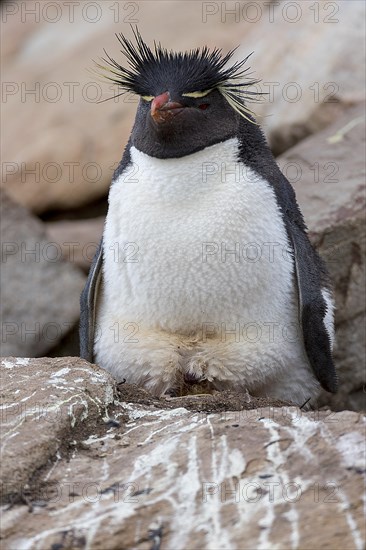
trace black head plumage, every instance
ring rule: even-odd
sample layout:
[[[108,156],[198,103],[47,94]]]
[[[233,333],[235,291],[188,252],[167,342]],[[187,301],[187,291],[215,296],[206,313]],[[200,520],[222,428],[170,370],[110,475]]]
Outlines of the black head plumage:
[[[241,61],[235,63],[230,67],[225,67],[233,56],[235,49],[222,56],[222,50],[216,48],[210,51],[207,47],[194,49],[187,52],[177,52],[169,51],[158,44],[154,42],[154,49],[150,48],[144,41],[137,28],[133,30],[135,43],[121,34],[116,35],[122,47],[121,53],[127,58],[128,67],[123,67],[104,50],[105,56],[96,65],[98,69],[97,74],[104,77],[118,86],[120,96],[125,93],[133,93],[143,97],[153,97],[166,91],[169,84],[173,83],[176,90],[191,97],[202,97],[209,91],[216,89],[222,94],[233,108],[242,116],[254,114],[244,103],[248,101],[259,101],[261,93],[255,90],[247,90],[251,86],[258,84],[258,80],[248,79],[250,67],[243,68],[251,54]]]

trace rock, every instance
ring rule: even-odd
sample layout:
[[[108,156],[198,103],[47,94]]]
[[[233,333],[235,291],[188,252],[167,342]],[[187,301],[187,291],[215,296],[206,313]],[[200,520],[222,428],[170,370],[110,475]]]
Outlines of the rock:
[[[0,370],[2,381],[2,457],[1,488],[2,496],[18,494],[18,487],[24,488],[35,473],[44,466],[50,465],[63,452],[68,453],[68,447],[78,435],[96,430],[106,412],[106,407],[112,403],[114,381],[108,373],[89,364],[83,360],[71,357],[52,359],[48,358],[34,359],[9,357],[0,361]]]
[[[363,70],[365,63],[364,34],[365,4],[357,1],[328,3],[314,2],[274,2],[267,12],[258,2],[248,10],[247,18],[256,18],[256,11],[262,13],[261,21],[246,28],[241,47],[237,51],[236,59],[246,56],[249,51],[255,50],[250,62],[255,73],[262,81],[258,88],[269,95],[264,96],[262,105],[253,105],[253,110],[260,115],[258,119],[270,140],[271,147],[277,156],[304,138],[319,131],[331,123],[350,106],[365,99],[365,84]]]
[[[225,52],[240,44],[236,59],[241,59],[254,50],[251,62],[256,77],[262,79],[262,90],[275,93],[265,97],[264,105],[254,105],[276,154],[329,123],[348,105],[361,97],[364,91],[363,71],[364,61],[363,37],[364,3],[357,1],[319,3],[281,2],[236,2],[232,5],[210,2],[198,3],[179,0],[159,8],[149,2],[117,3],[109,5],[105,3],[45,5],[35,2],[32,16],[26,4],[7,3],[4,8],[3,31],[5,48],[3,60],[3,123],[7,130],[7,138],[3,148],[3,183],[11,196],[35,212],[79,207],[106,195],[114,169],[119,161],[131,130],[137,104],[135,98],[125,96],[100,104],[95,102],[114,95],[108,84],[102,84],[86,71],[105,49],[118,60],[123,60],[114,33],[120,31],[132,36],[128,23],[150,22],[140,28],[147,42],[160,41],[168,48],[184,50],[204,45],[221,48]],[[73,40],[64,40],[68,29],[72,30]],[[189,34],[177,32],[177,28],[190,30]]]
[[[34,356],[47,353],[72,329],[79,319],[79,297],[85,282],[85,275],[75,267],[62,260],[62,252],[60,247],[47,240],[43,223],[27,212],[26,209],[14,203],[3,191],[0,203],[1,215],[2,255],[2,284],[6,291],[2,296],[1,307],[2,329],[2,355]]]
[[[63,258],[69,262],[73,263],[87,273],[102,236],[105,218],[100,216],[99,218],[82,220],[66,220],[44,223],[49,240],[61,247]]]
[[[349,397],[350,393],[362,391],[365,387],[364,359],[365,355],[365,336],[364,329],[366,302],[364,281],[366,276],[365,259],[365,196],[364,192],[365,172],[364,160],[365,140],[365,116],[364,105],[360,105],[350,110],[341,118],[320,133],[303,141],[277,160],[281,168],[293,183],[299,203],[310,231],[310,237],[327,264],[335,288],[336,306],[336,338],[335,359],[340,379],[340,392],[333,396],[323,396],[324,400],[337,410],[352,408],[363,401],[362,409],[366,410],[366,395],[363,390],[363,399]]]
[[[184,408],[187,398],[175,399],[175,408],[164,408],[164,399],[158,403],[145,392],[137,390],[135,403],[133,386],[124,392],[129,395],[129,402],[112,401],[112,381],[107,373],[83,361],[69,358],[65,360],[38,359],[23,365],[14,359],[5,359],[5,404],[14,403],[14,389],[18,390],[16,406],[23,402],[29,412],[39,401],[55,412],[60,407],[66,414],[55,419],[51,430],[45,420],[29,414],[27,425],[18,421],[14,441],[8,438],[4,441],[16,451],[18,464],[10,463],[4,477],[4,484],[18,477],[17,495],[22,498],[3,505],[2,542],[8,549],[67,548],[119,549],[198,548],[353,548],[362,549],[365,541],[361,487],[365,470],[364,439],[365,419],[357,413],[320,411],[306,413],[295,407],[273,407],[264,405],[250,410],[243,395],[243,411],[197,412]],[[24,461],[31,462],[23,443],[27,441],[32,449],[43,439],[42,456],[31,467],[43,466],[32,474],[30,466],[24,474],[18,466]],[[109,422],[102,428],[96,419],[108,414]],[[69,414],[71,403],[76,422],[73,428]]]

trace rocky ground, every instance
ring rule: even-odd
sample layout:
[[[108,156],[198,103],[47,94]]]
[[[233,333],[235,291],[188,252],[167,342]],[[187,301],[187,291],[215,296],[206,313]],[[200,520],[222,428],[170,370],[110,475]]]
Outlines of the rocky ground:
[[[117,387],[108,373],[78,358],[38,359],[8,358],[1,363],[3,402],[2,435],[2,538],[8,550],[93,548],[104,550],[138,549],[259,548],[297,548],[362,549],[365,539],[361,488],[365,470],[364,436],[366,419],[359,413],[322,411],[304,412],[296,407],[234,394],[163,399],[154,399],[141,389],[124,384]]]
[[[1,215],[2,257],[2,406],[1,495],[2,503],[2,545],[7,550],[130,549],[162,550],[208,548],[363,549],[365,544],[362,491],[365,469],[364,445],[366,400],[365,385],[365,137],[364,34],[365,6],[363,2],[236,2],[230,15],[226,3],[176,2],[93,2],[100,17],[94,25],[92,8],[76,2],[73,20],[66,3],[61,3],[60,21],[50,22],[54,9],[38,2],[2,3],[2,57],[3,97],[2,128],[6,137],[2,146]],[[130,23],[137,24],[149,44],[156,38],[173,50],[206,45],[227,50],[239,44],[234,60],[254,51],[250,64],[261,82],[258,90],[268,93],[260,104],[253,106],[282,170],[293,185],[312,240],[326,262],[333,281],[337,305],[335,360],[341,384],[338,395],[322,394],[318,410],[306,412],[288,404],[227,392],[214,395],[156,399],[141,389],[125,384],[116,386],[108,373],[78,358],[79,296],[103,229],[110,180],[128,138],[137,105],[132,97],[96,104],[113,93],[84,71],[104,50],[118,57],[118,45],[113,32],[131,33]],[[33,17],[23,13],[25,4],[36,9]]]

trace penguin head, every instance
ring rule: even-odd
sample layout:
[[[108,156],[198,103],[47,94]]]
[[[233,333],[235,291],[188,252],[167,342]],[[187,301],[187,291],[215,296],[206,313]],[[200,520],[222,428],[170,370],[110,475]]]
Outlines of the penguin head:
[[[240,117],[229,105],[217,90],[210,91],[207,95],[200,97],[192,97],[185,95],[185,92],[176,90],[169,86],[167,90],[161,93],[157,92],[151,99],[141,98],[136,115],[136,119],[131,136],[131,143],[138,149],[147,154],[160,158],[182,157],[234,136],[237,132]]]
[[[185,52],[172,52],[155,43],[153,50],[144,42],[137,28],[134,32],[135,43],[121,35],[116,35],[122,47],[121,51],[128,61],[128,68],[124,67],[107,54],[102,60],[105,64],[97,63],[98,68],[109,73],[103,76],[119,86],[120,95],[129,92],[138,95],[140,99],[131,136],[131,144],[144,153],[160,158],[172,158],[185,156],[237,135],[239,124],[244,120],[249,124],[255,124],[252,111],[246,107],[246,102],[258,100],[258,92],[246,89],[260,81],[255,80],[242,81],[249,68],[242,69],[248,57],[225,69],[235,50],[223,56],[217,48],[210,50],[206,47]]]

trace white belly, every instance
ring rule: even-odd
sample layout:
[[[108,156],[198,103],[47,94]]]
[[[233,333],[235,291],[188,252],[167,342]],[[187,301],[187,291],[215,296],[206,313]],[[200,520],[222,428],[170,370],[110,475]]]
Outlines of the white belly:
[[[105,231],[105,289],[112,315],[133,320],[148,327],[159,327],[165,330],[186,332],[201,326],[202,322],[228,322],[281,319],[292,291],[293,262],[287,252],[288,241],[274,194],[269,185],[244,166],[233,174],[228,173],[236,167],[236,140],[233,139],[184,158],[163,160],[150,157],[132,148],[131,157],[137,171],[134,176],[121,176],[113,185],[110,194],[110,204]],[[225,159],[223,168],[219,159]],[[215,174],[206,174],[215,169]]]
[[[131,148],[132,169],[126,171],[112,184],[104,236],[104,259],[102,294],[98,311],[99,334],[95,348],[98,361],[108,369],[129,376],[129,381],[138,381],[133,370],[139,363],[141,368],[157,350],[165,346],[169,335],[180,336],[182,347],[188,346],[183,337],[191,338],[202,352],[205,338],[215,336],[224,344],[221,361],[225,364],[225,344],[247,338],[247,349],[261,361],[280,353],[281,357],[275,360],[284,369],[287,361],[299,360],[303,353],[300,337],[295,345],[284,341],[283,330],[292,332],[298,318],[293,279],[293,262],[283,221],[270,185],[248,168],[237,163],[238,141],[231,139],[189,156],[178,159],[156,159]],[[123,328],[128,325],[137,327],[138,342],[129,347],[121,336],[134,330]],[[118,342],[112,339],[110,326],[119,326]],[[243,369],[243,357],[238,357],[237,370]],[[250,340],[253,333],[259,334],[256,343]],[[178,361],[181,369],[184,361]]]

